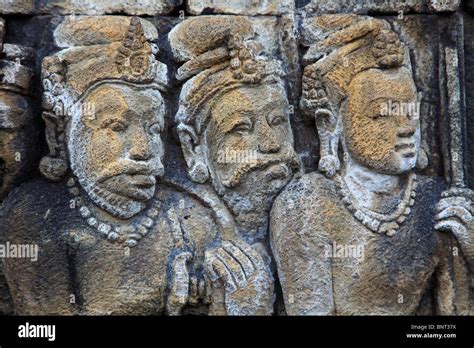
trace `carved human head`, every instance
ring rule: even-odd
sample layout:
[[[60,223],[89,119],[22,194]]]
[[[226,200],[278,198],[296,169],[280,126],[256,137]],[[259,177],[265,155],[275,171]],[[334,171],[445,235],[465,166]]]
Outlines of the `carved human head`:
[[[82,46],[65,50],[43,60],[43,75],[45,88],[44,105],[47,110],[43,114],[47,127],[47,136],[51,153],[41,161],[43,174],[53,180],[60,180],[69,167],[81,186],[94,203],[117,217],[129,218],[144,209],[147,201],[153,197],[156,181],[164,172],[162,161],[164,150],[160,135],[164,127],[165,103],[161,93],[166,87],[166,67],[154,59],[154,50],[149,41],[157,38],[156,29],[137,18],[111,17],[100,21],[109,21],[110,31],[105,31],[105,22],[98,26],[93,16],[65,21],[56,31],[56,41],[63,43],[71,36],[69,31],[86,30],[98,30],[95,40],[103,42],[107,39],[111,42],[90,48],[82,42]],[[61,92],[55,94],[55,88]]]
[[[182,87],[179,109],[175,118],[183,152],[191,179],[204,184],[209,178],[219,194],[229,190],[239,190],[241,194],[252,195],[257,191],[257,184],[269,193],[279,190],[291,177],[298,164],[293,147],[293,139],[289,121],[289,105],[283,81],[283,72],[277,61],[264,57],[258,44],[252,40],[254,34],[251,23],[246,18],[231,16],[205,16],[186,20],[172,30],[169,37],[175,58],[184,63],[177,72],[177,79],[184,80],[192,76]]]
[[[417,92],[412,73],[407,48],[400,42],[396,33],[389,29],[388,23],[382,20],[352,15],[328,15],[316,18],[313,23],[319,30],[319,35],[323,35],[320,41],[310,47],[305,59],[308,64],[304,70],[302,107],[306,114],[315,118],[321,144],[321,157],[319,169],[331,177],[339,168],[338,145],[341,141],[345,160],[355,162],[373,171],[388,174],[402,174],[415,168],[420,147],[420,98]]]

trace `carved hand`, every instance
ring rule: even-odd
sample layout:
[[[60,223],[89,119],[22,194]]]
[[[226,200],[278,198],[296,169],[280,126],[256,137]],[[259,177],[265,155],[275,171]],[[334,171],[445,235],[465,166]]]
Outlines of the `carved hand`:
[[[440,231],[450,231],[455,235],[467,260],[471,266],[471,270],[474,270],[474,228],[473,213],[474,191],[466,188],[452,188],[442,193],[442,198],[437,206],[438,213],[434,219],[438,221],[434,228]]]
[[[243,242],[233,242],[223,241],[221,247],[207,251],[205,255],[205,271],[207,283],[207,287],[211,293],[208,296],[211,303],[210,315],[268,315],[272,314],[274,298],[273,289],[273,278],[270,271],[264,262],[261,255],[249,245]]]
[[[188,268],[188,262],[191,260],[192,256],[190,252],[182,252],[175,257],[172,267],[172,277],[170,287],[170,292],[167,299],[167,311],[169,315],[180,315],[183,308],[188,302],[189,298],[189,288],[190,280]]]

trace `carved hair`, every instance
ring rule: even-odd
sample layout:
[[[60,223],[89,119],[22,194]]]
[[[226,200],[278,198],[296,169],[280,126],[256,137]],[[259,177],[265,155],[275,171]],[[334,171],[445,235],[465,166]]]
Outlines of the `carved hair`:
[[[76,104],[83,96],[104,83],[116,83],[149,87],[167,91],[168,82],[166,65],[156,60],[157,47],[154,43],[158,38],[158,34],[153,25],[137,17],[108,16],[101,19],[103,26],[94,26],[94,21],[98,18],[85,16],[77,18],[69,17],[55,29],[55,39],[58,46],[67,48],[49,57],[44,58],[42,65],[43,97],[43,118],[46,123],[46,136],[50,152],[40,161],[40,171],[48,180],[57,181],[62,179],[67,170],[66,147],[64,133],[68,119],[78,109]]]
[[[340,115],[340,106],[347,97],[350,83],[361,72],[371,69],[388,69],[405,67],[411,72],[408,50],[400,41],[397,34],[391,30],[389,25],[386,21],[362,16],[343,14],[341,15],[325,15],[317,17],[309,26],[316,35],[314,44],[310,46],[304,58],[306,66],[304,70],[302,98],[300,103],[303,111],[306,115],[315,118],[317,128],[320,139],[320,155],[319,170],[329,177],[333,176],[340,167],[340,163],[337,152],[339,139],[342,129],[342,121]]]

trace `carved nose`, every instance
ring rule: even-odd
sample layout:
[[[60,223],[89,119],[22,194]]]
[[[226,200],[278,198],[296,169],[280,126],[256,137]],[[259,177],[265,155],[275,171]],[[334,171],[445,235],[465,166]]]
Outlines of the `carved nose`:
[[[275,153],[279,151],[280,151],[281,146],[278,140],[278,139],[273,132],[274,131],[270,131],[269,134],[263,134],[260,138],[259,142],[258,147],[259,152],[264,153]]]
[[[145,134],[141,134],[141,135],[132,139],[133,145],[130,151],[130,158],[134,160],[146,160],[150,158],[151,156],[151,150],[149,144],[149,142]]]

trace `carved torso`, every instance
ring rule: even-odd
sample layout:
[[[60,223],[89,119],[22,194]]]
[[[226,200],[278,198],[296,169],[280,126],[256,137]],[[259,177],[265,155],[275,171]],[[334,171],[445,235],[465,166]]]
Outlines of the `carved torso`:
[[[403,315],[416,314],[425,291],[430,291],[432,277],[439,269],[453,266],[444,256],[452,249],[452,239],[447,235],[439,235],[433,228],[434,204],[443,189],[441,182],[430,178],[420,178],[415,203],[410,214],[395,235],[390,237],[372,232],[362,224],[347,210],[337,192],[335,182],[319,174],[311,173],[294,180],[276,200],[271,215],[272,244],[279,271],[288,314],[345,315]],[[342,248],[349,247],[362,249],[362,254],[345,252]],[[454,311],[454,304],[443,302],[441,310]],[[446,289],[451,285],[444,279]],[[464,276],[458,268],[460,278]]]
[[[15,198],[8,202],[9,215],[4,221],[11,243],[35,243],[39,245],[39,257],[37,262],[19,259],[5,261],[5,272],[11,288],[20,290],[13,295],[18,314],[58,314],[73,313],[105,315],[158,314],[165,312],[167,289],[172,276],[170,266],[175,255],[182,250],[192,250],[195,254],[190,272],[201,280],[203,252],[216,235],[218,228],[207,209],[194,199],[163,185],[159,186],[156,195],[160,212],[148,234],[134,248],[127,248],[122,244],[112,243],[100,237],[97,231],[88,226],[76,209],[70,209],[68,195],[63,185],[33,182],[16,191]],[[47,294],[47,298],[35,298],[39,293]],[[176,212],[170,220],[169,210]],[[27,224],[17,223],[28,220]]]

